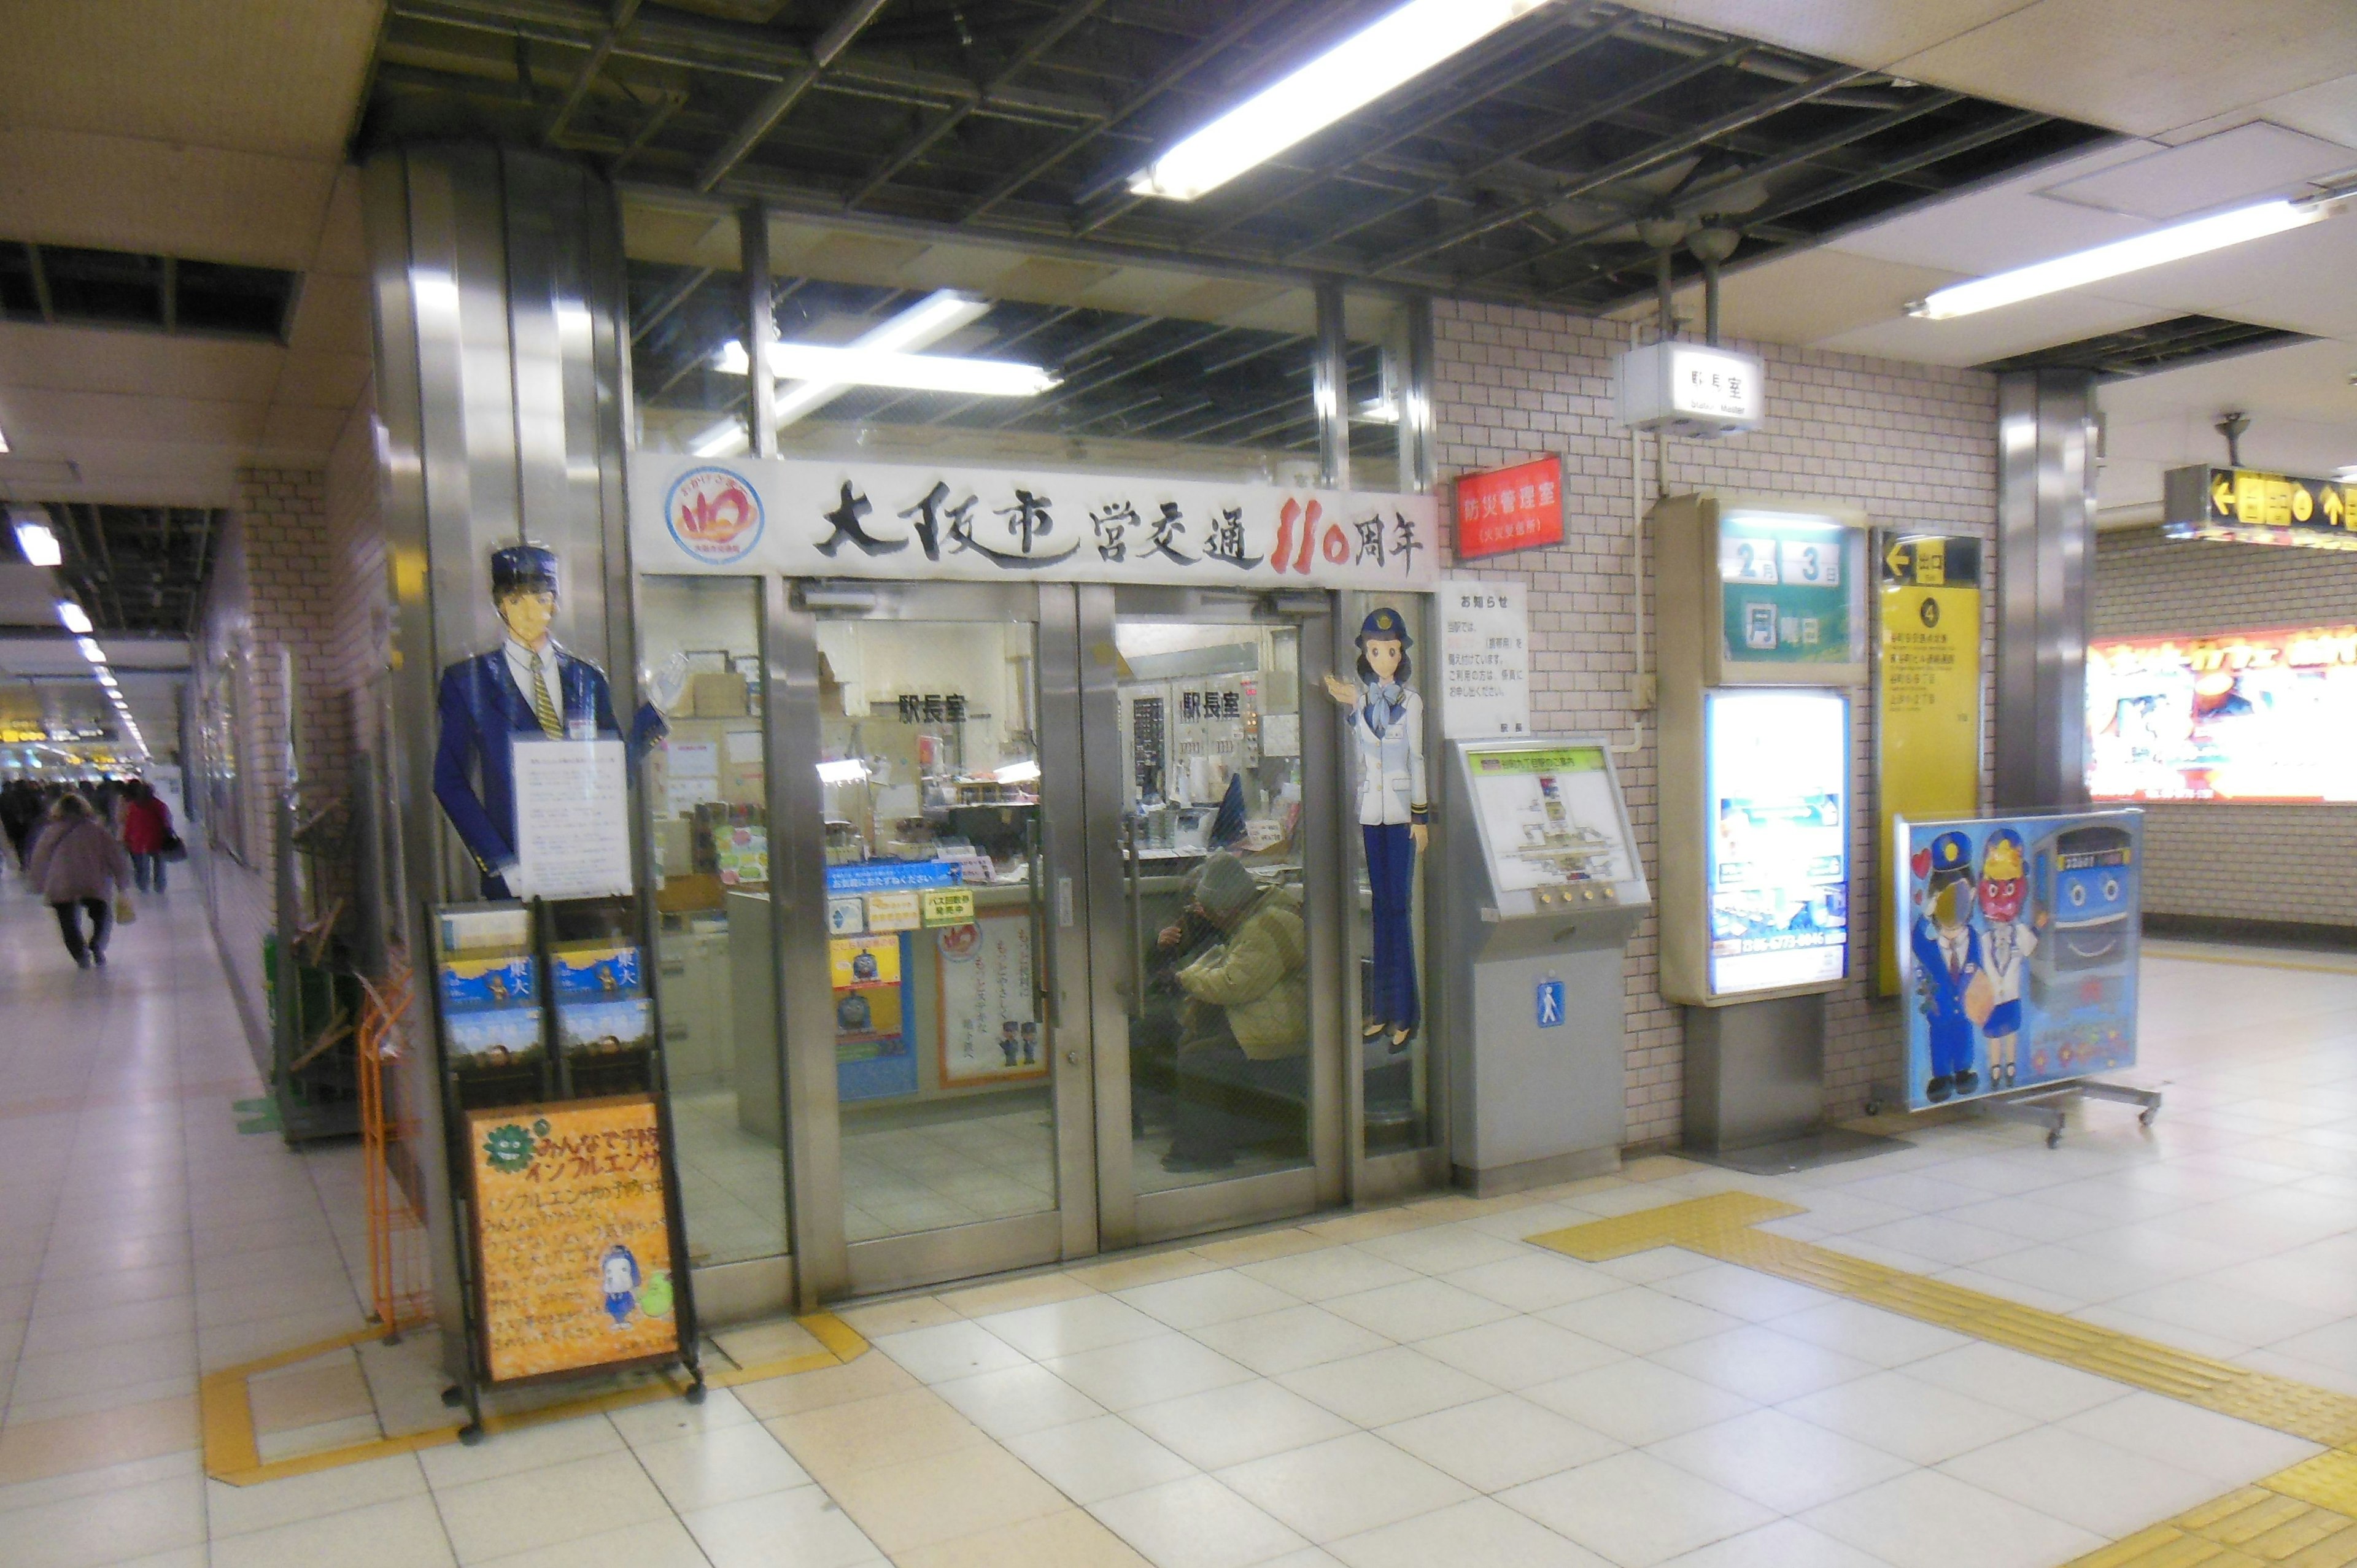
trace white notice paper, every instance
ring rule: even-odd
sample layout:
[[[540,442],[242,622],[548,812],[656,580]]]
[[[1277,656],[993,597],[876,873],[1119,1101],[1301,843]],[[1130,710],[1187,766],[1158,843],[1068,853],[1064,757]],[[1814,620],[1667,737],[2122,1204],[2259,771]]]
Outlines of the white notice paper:
[[[618,740],[570,741],[516,739],[512,751],[520,868],[524,896],[556,898],[593,897],[632,892],[624,742]]]
[[[726,732],[725,738],[726,761],[733,764],[762,761],[763,757],[763,736],[759,729]]]
[[[1530,732],[1529,657],[1526,589],[1523,585],[1447,577],[1439,583],[1437,602],[1443,623],[1441,684],[1445,738],[1465,740],[1527,736]]]

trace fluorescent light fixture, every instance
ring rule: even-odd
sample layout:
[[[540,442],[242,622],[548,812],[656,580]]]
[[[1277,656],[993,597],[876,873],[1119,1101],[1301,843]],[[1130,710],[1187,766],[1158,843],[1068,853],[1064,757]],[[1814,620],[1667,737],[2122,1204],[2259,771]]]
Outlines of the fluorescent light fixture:
[[[88,635],[94,629],[92,623],[81,607],[70,600],[57,601],[56,611],[60,621],[70,631],[78,635]]]
[[[61,549],[54,533],[45,523],[21,519],[15,523],[15,532],[18,546],[27,562],[35,566],[57,567],[62,564]]]
[[[2357,465],[2341,467],[2334,475],[2335,481],[2342,483],[2357,483]]]
[[[1002,783],[1022,783],[1037,781],[1041,776],[1041,768],[1037,761],[1028,759],[999,768],[994,774],[996,781]]]
[[[94,665],[103,665],[107,659],[99,643],[91,636],[83,635],[75,639],[78,648],[85,659]]]
[[[771,345],[768,357],[773,376],[782,380],[889,387],[989,396],[1035,396],[1059,384],[1058,379],[1039,366],[1009,361],[795,343]],[[725,346],[715,364],[722,374],[747,374],[748,357],[742,343],[733,339]]]
[[[0,455],[5,455],[8,453],[10,448],[4,431],[0,431]]]
[[[1136,195],[1187,200],[1196,199],[1543,5],[1549,0],[1412,0],[1178,143],[1130,179],[1129,189]]]
[[[732,417],[716,423],[691,439],[689,448],[692,455],[706,458],[738,455],[748,449],[743,422]]]
[[[2277,199],[2227,211],[1939,290],[1906,306],[1907,314],[1928,321],[1948,319],[2050,295],[2299,228],[2334,215],[2340,209],[2341,197],[2330,195],[2296,200]]]
[[[834,761],[823,761],[816,765],[818,774],[823,783],[828,785],[842,785],[862,782],[869,777],[869,772],[864,761],[858,757]]]

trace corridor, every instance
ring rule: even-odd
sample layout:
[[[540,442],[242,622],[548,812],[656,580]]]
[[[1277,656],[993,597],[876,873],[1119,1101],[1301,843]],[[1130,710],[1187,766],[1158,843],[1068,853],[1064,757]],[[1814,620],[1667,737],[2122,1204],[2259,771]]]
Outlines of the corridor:
[[[294,1154],[241,1102],[260,1094],[190,878],[122,932],[105,972],[73,971],[43,909],[12,879],[0,898],[0,966],[10,1004],[0,1048],[0,1536],[10,1568],[484,1564],[1157,1564],[1160,1568],[1478,1563],[1548,1568],[2055,1568],[2316,1459],[2319,1444],[2138,1386],[2139,1341],[2294,1380],[2329,1402],[2357,1391],[2357,966],[2330,958],[2158,946],[2147,961],[2146,1076],[2170,1097],[2148,1135],[2121,1108],[2098,1106],[2051,1152],[2030,1128],[1964,1118],[1877,1157],[1768,1180],[1653,1156],[1612,1177],[1489,1203],[1447,1197],[844,1311],[874,1348],[843,1367],[717,1390],[700,1410],[668,1400],[242,1487],[203,1478],[199,1372],[358,1329],[351,1150]],[[1778,1198],[1803,1210],[1761,1230],[2113,1331],[2117,1378],[2003,1348],[1970,1321],[1938,1326],[1675,1246],[1584,1262],[1527,1239],[1728,1191]]]

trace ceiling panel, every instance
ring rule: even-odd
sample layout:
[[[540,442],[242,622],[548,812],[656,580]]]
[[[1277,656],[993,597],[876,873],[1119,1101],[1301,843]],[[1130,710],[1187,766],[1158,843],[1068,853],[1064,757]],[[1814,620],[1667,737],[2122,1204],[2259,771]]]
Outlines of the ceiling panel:
[[[2040,195],[2120,213],[2158,220],[2173,220],[2212,209],[2301,192],[2309,181],[2357,168],[2357,150],[2263,122],[2255,122],[2047,187]]]
[[[2357,246],[2357,217],[2344,215],[2304,229],[2271,236],[2105,281],[2090,290],[2106,298],[2219,315],[2323,335],[2346,330],[2357,310],[2357,290],[2352,287],[2351,254]]]
[[[2357,368],[2357,349],[2343,342],[2322,341],[2252,353],[2220,361],[2155,373],[2106,386],[2102,392],[2104,409],[2128,422],[2191,410],[2213,420],[2226,409],[2253,408],[2266,411],[2255,420],[2254,431],[2261,434],[2277,417],[2357,429],[2357,388],[2349,383]],[[2357,463],[2357,450],[2346,450],[2340,462]],[[2255,456],[2266,449],[2255,444],[2249,450]]]
[[[264,454],[276,459],[299,458],[307,462],[325,462],[349,415],[349,408],[296,407],[280,403],[269,407],[258,439]]]
[[[1824,248],[1728,276],[1722,285],[1722,317],[1727,333],[1749,339],[1789,344],[1807,344],[1898,316],[1906,302],[1958,279],[1958,274]],[[1691,322],[1702,319],[1700,290],[1683,291],[1678,308]]]
[[[212,402],[153,394],[133,395],[52,391],[33,399],[11,399],[26,448],[37,454],[45,447],[56,454],[78,457],[88,444],[220,444],[246,446],[260,435],[264,403]]]
[[[378,0],[89,0],[65,4],[25,0],[5,8],[6,49],[0,51],[0,98],[16,122],[293,157],[336,159],[350,128],[382,13]]]
[[[2146,231],[2149,222],[2039,196],[2036,189],[2159,150],[2156,144],[2128,140],[2035,173],[1854,231],[1830,242],[1831,248],[1923,267],[1947,268],[1971,275],[1996,272]]]
[[[1769,41],[1857,65],[1878,67],[1917,53],[2035,2],[2031,0],[1789,0],[1774,5],[1760,5],[1757,0],[1633,0],[1635,9]]]
[[[309,266],[336,166],[196,145],[179,145],[19,124],[0,129],[0,223],[13,238],[298,270]]]
[[[285,353],[284,367],[272,395],[274,402],[295,407],[350,410],[368,382],[373,364],[370,355],[304,351]]]
[[[2357,149],[2357,75],[2348,75],[2268,101],[2258,107],[2267,120]]]
[[[372,354],[370,285],[366,277],[315,272],[305,278],[295,313],[289,345],[298,351]]]
[[[145,332],[0,322],[0,388],[8,389],[11,402],[31,389],[144,394],[168,388],[173,394],[210,401],[261,402],[268,400],[286,351],[268,344]]]
[[[1928,81],[2141,134],[2158,134],[2357,70],[2357,11],[2344,0],[2041,0],[1896,62],[1896,70]]]

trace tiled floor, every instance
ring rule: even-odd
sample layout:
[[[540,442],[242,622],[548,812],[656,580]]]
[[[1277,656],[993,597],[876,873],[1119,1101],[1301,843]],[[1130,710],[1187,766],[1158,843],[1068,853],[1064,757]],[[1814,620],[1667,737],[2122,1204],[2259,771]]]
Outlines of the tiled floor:
[[[2357,1391],[2357,966],[2298,958],[2299,969],[2158,957],[2147,965],[2145,1079],[2169,1083],[2169,1107],[2148,1136],[2119,1108],[2100,1106],[2053,1152],[2029,1128],[1967,1121],[1919,1132],[1914,1147],[1785,1179],[1744,1178],[1666,1159],[1507,1205],[1446,1198],[847,1311],[877,1348],[846,1366],[716,1392],[702,1408],[662,1402],[244,1488],[202,1478],[191,1397],[198,1369],[324,1337],[358,1322],[337,1233],[350,1165],[236,1133],[230,1101],[256,1091],[194,897],[178,891],[126,932],[103,975],[70,971],[38,906],[0,883],[0,970],[12,1026],[0,1039],[0,1561],[13,1567],[452,1563],[908,1565],[1577,1565],[1627,1568],[2048,1568],[2318,1452],[2307,1443],[1742,1268],[1666,1249],[1593,1266],[1524,1244],[1524,1236],[1734,1187],[1805,1207],[1768,1228],[2319,1385]],[[351,1377],[329,1365],[255,1392],[290,1431],[353,1420]]]

